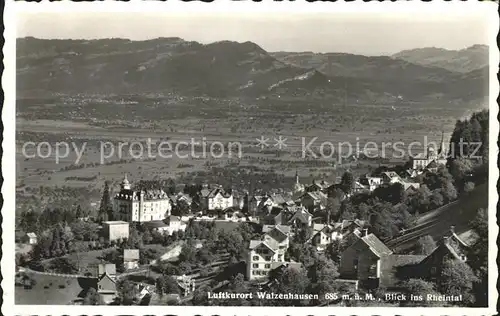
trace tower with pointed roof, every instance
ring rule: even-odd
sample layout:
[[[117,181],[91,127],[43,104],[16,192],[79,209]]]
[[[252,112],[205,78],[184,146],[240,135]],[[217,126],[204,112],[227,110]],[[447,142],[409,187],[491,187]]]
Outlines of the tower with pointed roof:
[[[447,152],[445,145],[444,138],[444,131],[442,131],[442,135],[441,140],[439,151],[438,153],[439,157],[443,157],[446,156]]]
[[[127,174],[125,174],[123,181],[122,179],[121,188],[123,190],[130,190],[131,186],[130,188],[130,183],[127,178]]]
[[[305,186],[300,183],[299,174],[298,176],[298,172],[296,169],[295,178],[295,182],[293,187],[293,191],[296,192],[303,192],[305,190]]]

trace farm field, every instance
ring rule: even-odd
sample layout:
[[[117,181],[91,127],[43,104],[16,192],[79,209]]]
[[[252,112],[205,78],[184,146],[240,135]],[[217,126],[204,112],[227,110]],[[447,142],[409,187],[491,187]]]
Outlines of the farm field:
[[[58,305],[63,305],[72,304],[78,297],[82,291],[81,282],[85,282],[83,278],[65,277],[33,273],[29,275],[36,281],[36,285],[30,289],[25,288],[21,286],[16,286],[15,291],[15,303],[21,305],[41,305],[45,304]]]
[[[110,111],[113,104],[99,107],[91,103],[79,104],[77,99],[62,105],[53,100],[46,105],[42,99],[25,104],[18,110],[16,166],[17,182],[17,198],[21,201],[32,197],[39,187],[68,187],[89,191],[93,203],[97,202],[105,180],[114,188],[126,173],[132,181],[173,178],[177,183],[205,181],[220,182],[231,180],[235,188],[246,189],[250,184],[250,177],[258,177],[256,185],[265,186],[266,176],[270,174],[285,187],[292,186],[296,171],[304,183],[320,178],[333,181],[347,169],[356,174],[366,173],[383,164],[403,163],[407,158],[364,160],[354,161],[346,156],[358,154],[368,142],[367,149],[377,145],[379,155],[385,150],[384,157],[392,157],[394,142],[402,142],[401,149],[413,142],[419,142],[412,147],[412,154],[420,152],[426,137],[428,142],[440,143],[441,133],[448,139],[456,121],[468,113],[472,105],[411,103],[405,104],[355,104],[348,106],[333,105],[323,102],[301,103],[296,100],[220,100],[200,104],[198,100],[192,100],[195,108],[185,99],[178,104],[151,105],[146,102],[140,112],[134,110],[125,116],[118,110],[113,121]],[[179,147],[178,153],[161,157],[156,144],[161,141],[167,142],[174,148],[180,142],[192,142],[199,142],[193,148],[187,145]],[[66,157],[65,148],[61,147],[61,157],[57,160],[55,150],[57,142],[68,142],[69,152]],[[35,154],[36,145],[47,141],[53,148],[50,154],[44,146],[33,158],[24,156]],[[30,111],[34,106],[49,110],[40,117],[34,117]],[[303,152],[310,142],[309,148],[315,153],[326,153],[324,157],[312,157],[306,148],[306,157]],[[260,136],[268,139],[267,148],[257,147]],[[281,149],[273,145],[280,137],[287,140]],[[225,148],[214,143],[216,157],[211,157],[210,148],[214,142],[220,142]],[[133,110],[128,106],[114,104],[116,109]],[[33,142],[27,149],[22,153],[25,142]],[[69,110],[75,108],[80,109],[79,116]],[[17,211],[22,211],[25,203],[19,203]],[[139,142],[143,145],[142,156],[140,146],[132,142]],[[166,117],[169,112],[175,112],[176,116]],[[42,207],[49,202],[40,202]],[[112,146],[115,153],[109,153]]]

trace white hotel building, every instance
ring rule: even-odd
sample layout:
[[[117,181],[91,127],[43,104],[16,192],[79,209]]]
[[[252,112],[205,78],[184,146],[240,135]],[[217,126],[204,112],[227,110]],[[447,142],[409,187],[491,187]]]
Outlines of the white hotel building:
[[[132,222],[144,222],[162,220],[170,216],[172,207],[169,198],[165,192],[159,189],[151,190],[143,190],[139,191],[131,190],[130,184],[126,176],[125,177],[121,184],[121,190],[114,196],[114,219]]]

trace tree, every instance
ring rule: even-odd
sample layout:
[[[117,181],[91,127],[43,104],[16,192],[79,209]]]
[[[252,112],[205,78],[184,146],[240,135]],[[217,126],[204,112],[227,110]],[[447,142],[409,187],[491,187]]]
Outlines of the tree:
[[[143,234],[142,236],[142,240],[144,244],[150,244],[152,242],[153,238],[151,233],[149,229],[146,229]]]
[[[20,220],[20,226],[24,232],[37,232],[38,230],[38,215],[35,211],[31,210],[27,210],[29,211],[24,211],[21,213]]]
[[[181,251],[178,257],[179,258],[179,262],[194,263],[196,259],[196,250],[195,246],[191,243],[190,242],[186,242],[182,247]]]
[[[431,209],[435,209],[441,207],[444,203],[444,199],[441,193],[441,190],[436,190],[434,191],[433,191],[429,200],[429,208]]]
[[[209,263],[213,262],[215,258],[211,251],[208,249],[204,247],[197,252],[196,256],[199,261],[204,265],[206,265]]]
[[[329,197],[327,200],[327,218],[325,222],[330,223],[331,218],[336,219],[334,220],[338,219],[340,211],[341,202],[339,198],[335,197]]]
[[[447,181],[445,182],[444,182],[442,187],[440,191],[445,201],[448,203],[456,199],[458,194],[456,189],[454,185],[451,181]]]
[[[137,303],[137,289],[133,283],[128,280],[125,280],[118,284],[118,298],[121,306],[122,305],[132,305],[136,303]]]
[[[325,294],[331,292],[335,291],[337,285],[336,280],[339,275],[337,264],[333,261],[322,256],[318,258],[315,262],[309,269],[308,275],[311,282],[311,292],[320,296],[320,302],[322,302]]]
[[[108,183],[106,180],[104,187],[103,193],[102,195],[100,204],[98,217],[100,222],[109,220],[110,211],[112,211],[112,205],[109,187]]]
[[[411,211],[412,214],[416,215],[424,213],[428,211],[429,210],[430,198],[432,194],[432,193],[428,187],[425,184],[420,187],[415,195],[411,198],[409,202]]]
[[[306,244],[308,240],[309,241],[312,236],[313,231],[311,227],[310,228],[307,224],[301,223],[299,223],[295,229],[295,233],[293,237],[293,242],[299,244]]]
[[[205,306],[209,305],[208,296],[207,292],[210,292],[210,288],[206,285],[205,285],[196,289],[193,293],[192,304],[195,306]]]
[[[74,274],[78,272],[78,269],[75,263],[69,259],[65,257],[60,257],[54,259],[50,261],[49,269],[57,273],[68,274]]]
[[[131,225],[129,231],[129,236],[127,240],[127,246],[132,249],[138,249],[143,247],[143,241],[135,225]]]
[[[457,186],[460,190],[463,187],[467,177],[472,171],[473,166],[471,160],[466,158],[460,157],[459,158],[451,160],[449,168],[450,174],[452,175]]]
[[[402,202],[404,198],[405,192],[403,185],[399,183],[395,183],[388,186],[381,186],[375,189],[373,193],[374,196],[386,202],[389,202],[393,204],[397,204]]]
[[[370,223],[372,227],[373,233],[380,238],[384,239],[387,238],[391,238],[398,233],[400,229],[404,227],[408,222],[408,218],[410,214],[405,210],[401,210],[394,207],[391,203],[385,202],[377,202],[372,208],[372,215],[370,219]]]
[[[355,181],[354,177],[352,173],[348,171],[346,171],[343,175],[341,179],[340,186],[342,189],[346,194],[350,194],[354,188]]]
[[[425,235],[427,236],[420,237],[417,242],[417,248],[416,246],[415,254],[422,255],[428,255],[433,252],[436,248],[436,243],[433,238],[429,235]]]
[[[166,190],[165,190],[167,194],[171,195],[175,195],[176,191],[176,185],[174,181],[170,178],[168,178],[166,184]]]
[[[473,285],[478,280],[470,266],[462,261],[451,259],[445,261],[443,267],[438,283],[438,291],[446,295],[462,295],[463,300],[457,304],[463,305],[471,305],[475,299],[472,293]]]
[[[243,259],[246,248],[247,249],[246,244],[241,233],[236,230],[228,231],[220,230],[218,234],[216,245],[216,250],[222,250],[226,251],[237,261]]]
[[[95,288],[91,287],[90,287],[86,293],[84,298],[83,301],[83,305],[99,305],[100,299],[100,297],[98,293]]]
[[[401,306],[408,307],[442,307],[447,304],[444,302],[428,300],[426,299],[427,295],[440,295],[435,289],[435,285],[433,283],[420,279],[409,279],[401,282],[400,287],[409,297],[411,294],[414,299],[412,300],[409,299],[401,301]]]
[[[156,291],[160,296],[164,294],[165,284],[165,280],[164,276],[159,276],[156,280]]]
[[[487,306],[488,302],[488,214],[487,210],[482,208],[477,211],[475,218],[470,222],[470,226],[477,237],[476,241],[472,247],[468,257],[469,258],[468,263],[474,271],[479,280],[474,284],[474,288],[473,290],[476,300],[475,306]]]
[[[79,219],[84,217],[84,214],[82,210],[81,205],[77,205],[77,207],[75,213],[76,218]]]
[[[184,200],[178,200],[177,204],[176,204],[172,210],[172,214],[178,216],[185,216],[190,214],[191,212],[191,206]]]
[[[302,268],[288,267],[283,272],[279,278],[278,281],[276,293],[286,293],[301,294],[306,293],[306,291],[309,286],[310,281],[308,279],[306,270]],[[274,303],[277,305],[287,305],[291,304],[296,305],[302,305],[304,302],[292,301],[284,301],[280,300],[272,303]]]
[[[70,225],[73,235],[76,240],[86,241],[90,241],[98,239],[99,225],[95,223],[91,222],[80,221],[76,221]]]
[[[36,286],[37,282],[35,281],[37,280],[32,277],[26,274],[24,274],[22,278],[22,282],[23,284],[26,289],[30,289]]]
[[[164,293],[171,294],[180,294],[181,292],[181,291],[177,282],[172,276],[166,276],[165,278],[164,289]]]
[[[469,182],[471,181],[467,182],[464,185],[463,191],[467,194],[473,191],[475,187],[475,186],[474,182]]]

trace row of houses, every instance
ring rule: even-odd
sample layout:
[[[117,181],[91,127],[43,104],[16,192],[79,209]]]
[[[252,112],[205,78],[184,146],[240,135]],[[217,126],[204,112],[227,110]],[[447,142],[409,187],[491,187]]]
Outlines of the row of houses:
[[[152,231],[156,231],[162,234],[172,235],[174,232],[183,231],[185,230],[187,225],[177,216],[171,215],[164,220],[160,220],[144,222],[144,225]],[[130,223],[125,221],[106,221],[102,223],[102,234],[105,239],[110,241],[114,241],[121,240],[129,238],[130,230]]]
[[[398,174],[394,171],[388,171],[375,175],[364,175],[355,180],[352,188],[347,191],[338,183],[333,183],[323,180],[315,180],[309,185],[301,185],[298,173],[293,188],[289,191],[283,190],[279,193],[261,193],[255,192],[251,195],[247,192],[227,191],[219,185],[203,185],[201,189],[192,196],[183,192],[170,196],[160,189],[137,191],[132,189],[126,175],[120,186],[120,191],[114,196],[113,219],[118,221],[137,222],[145,222],[162,221],[171,215],[173,207],[182,208],[189,212],[193,210],[203,213],[211,213],[223,211],[246,210],[250,216],[255,216],[261,210],[265,208],[271,209],[277,207],[292,207],[298,205],[304,206],[308,211],[319,210],[325,210],[329,196],[336,195],[342,200],[353,194],[364,192],[371,192],[381,186],[399,183],[403,186],[404,190],[418,190],[420,184],[413,179],[426,170],[409,169]]]
[[[220,186],[215,186],[209,189],[208,185],[203,186],[199,193],[194,197],[181,193],[171,196],[167,195],[162,189],[144,190],[132,190],[131,185],[126,176],[120,184],[120,191],[114,196],[113,205],[113,219],[118,221],[137,222],[143,222],[160,221],[165,219],[171,215],[173,206],[179,206],[183,204],[191,209],[195,203],[200,209],[209,211],[222,210],[233,207],[242,207],[242,200],[230,193],[226,191]]]
[[[420,278],[432,281],[436,281],[439,276],[444,265],[445,260],[457,260],[463,262],[467,261],[467,253],[469,246],[459,238],[452,228],[438,243],[437,247],[428,255],[410,255],[396,254],[373,234],[368,234],[367,232],[353,231],[358,238],[355,242],[342,252],[339,269],[341,279],[357,280],[358,286],[364,288],[376,288],[381,287],[390,289],[396,288],[399,281],[409,278]]]
[[[118,294],[116,265],[109,263],[102,263],[89,268],[93,271],[88,272],[90,283],[86,286],[95,288],[99,296],[102,303],[106,305],[111,304],[114,302]],[[139,256],[139,250],[135,249],[124,249],[124,265],[126,269],[131,269],[138,268]],[[154,294],[154,286],[142,283],[138,283],[134,285],[136,288],[136,295],[135,299],[139,302],[147,296]]]
[[[373,289],[381,287],[389,289],[397,289],[399,282],[409,278],[420,278],[434,281],[438,279],[446,260],[457,260],[463,262],[467,262],[467,252],[470,247],[454,232],[453,228],[439,241],[436,248],[428,255],[411,255],[395,254],[379,239],[365,228],[363,221],[354,220],[324,225],[315,225],[315,232],[310,240],[320,250],[335,241],[339,241],[350,235],[355,237],[349,246],[343,250],[340,256],[339,273],[339,281],[352,283],[356,284],[356,288]],[[268,281],[274,269],[291,266],[302,269],[302,264],[285,259],[285,255],[289,246],[289,240],[293,231],[290,226],[276,225],[264,225],[261,239],[250,241],[249,251],[247,263],[247,278],[251,280]]]

